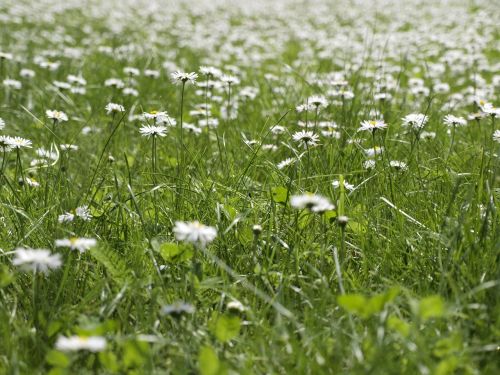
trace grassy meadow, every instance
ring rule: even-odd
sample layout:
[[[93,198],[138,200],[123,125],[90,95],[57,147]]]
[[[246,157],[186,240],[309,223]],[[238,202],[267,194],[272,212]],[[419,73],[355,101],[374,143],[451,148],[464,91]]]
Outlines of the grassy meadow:
[[[0,12],[0,374],[366,374],[475,375],[500,373],[500,107],[500,12],[494,1],[366,0],[194,1],[2,0]]]

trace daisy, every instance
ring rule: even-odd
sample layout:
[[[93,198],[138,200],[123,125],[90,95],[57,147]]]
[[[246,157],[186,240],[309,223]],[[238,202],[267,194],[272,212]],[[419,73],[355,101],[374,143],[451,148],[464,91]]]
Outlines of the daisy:
[[[25,180],[26,184],[31,187],[37,188],[40,187],[40,183],[33,178],[31,177],[26,177]]]
[[[436,137],[436,133],[434,132],[423,131],[420,136],[421,139],[434,139]]]
[[[326,107],[328,106],[328,102],[326,98],[323,96],[322,96],[315,95],[308,98],[308,103],[312,105],[317,108],[322,107]]]
[[[428,116],[425,115],[420,113],[412,113],[402,118],[403,124],[403,126],[407,126],[417,130],[423,128],[428,121]]]
[[[139,76],[140,74],[140,70],[136,68],[132,67],[125,67],[123,70],[123,71],[126,75],[133,76]]]
[[[0,135],[0,150],[2,153],[5,152],[9,152],[12,150],[11,141],[11,137],[9,136]]]
[[[221,76],[220,80],[224,83],[230,85],[236,85],[240,83],[240,80],[236,77],[231,75],[227,75],[225,74]]]
[[[145,71],[144,69],[144,76],[148,77],[149,78],[159,78],[160,74],[161,73],[157,70],[146,69]]]
[[[69,352],[84,350],[92,352],[100,352],[106,350],[107,342],[105,338],[100,336],[91,336],[87,337],[79,336],[73,336],[67,337],[63,336],[59,336],[55,344],[56,349],[60,351]]]
[[[319,136],[311,131],[300,131],[295,133],[292,137],[294,141],[301,143],[305,148],[310,147],[312,147],[316,146],[319,140]]]
[[[500,143],[500,130],[496,130],[493,134],[493,140],[496,142]]]
[[[21,69],[20,73],[19,73],[21,77],[26,78],[31,78],[35,77],[35,72],[33,70],[27,69]]]
[[[92,217],[92,216],[89,209],[87,205],[82,206],[78,207],[75,210],[75,215],[85,221],[90,221]]]
[[[18,90],[22,88],[22,83],[19,81],[12,79],[8,79],[8,78],[3,80],[3,86],[17,90]]]
[[[374,146],[376,147],[370,148],[365,150],[365,153],[367,157],[373,157],[380,154],[384,151],[384,148],[379,146]]]
[[[85,252],[91,248],[96,246],[97,242],[95,238],[78,238],[75,237],[67,239],[58,239],[54,242],[56,247],[67,247],[73,250],[77,250],[81,253]]]
[[[295,195],[291,196],[290,203],[293,208],[300,209],[307,209],[311,211],[311,212],[320,213],[335,209],[335,206],[326,198],[320,195],[308,193],[300,195]]]
[[[367,170],[369,170],[374,169],[376,164],[375,160],[371,159],[363,162],[363,168]]]
[[[167,129],[165,126],[157,125],[143,125],[139,130],[142,136],[150,137],[152,136],[156,136],[165,137],[166,135]]]
[[[17,248],[15,251],[15,256],[12,262],[14,265],[20,267],[22,270],[46,273],[51,269],[56,269],[60,267],[62,263],[60,254],[51,254],[50,250],[44,249],[34,249]]]
[[[218,77],[222,75],[222,72],[218,69],[214,67],[206,66],[201,66],[199,70],[201,74],[211,77]]]
[[[70,212],[67,212],[58,216],[58,222],[60,223],[71,222],[74,220],[75,216],[74,214]]]
[[[369,131],[374,132],[378,129],[383,129],[387,128],[388,125],[382,120],[371,120],[369,121],[362,121],[361,124],[360,129],[359,127],[358,131]]]
[[[120,113],[125,111],[125,109],[122,105],[114,103],[109,103],[105,106],[105,110],[106,110],[108,115],[113,113]]]
[[[166,111],[152,111],[150,112],[145,112],[142,114],[142,118],[148,122],[148,120],[152,120],[155,124],[159,123],[170,126],[174,126],[176,125],[176,121],[170,117]]]
[[[457,117],[453,115],[446,115],[443,121],[444,121],[445,125],[446,125],[450,127],[462,126],[466,126],[467,125],[467,121],[465,118],[461,117]]]
[[[191,222],[186,222],[176,221],[173,231],[177,240],[186,242],[191,243],[202,248],[204,248],[217,237],[217,232],[216,228],[208,226],[202,224],[197,221]]]
[[[66,151],[76,151],[78,150],[78,146],[73,144],[61,144],[60,146],[61,150]]]
[[[350,191],[354,190],[355,186],[355,185],[348,183],[345,179],[343,183],[345,188],[346,189]],[[339,180],[335,180],[331,182],[334,189],[336,189],[340,187],[340,182]]]
[[[162,310],[161,308],[161,313],[165,315],[171,315],[176,317],[180,317],[181,315],[188,314],[193,314],[195,311],[195,307],[191,304],[180,301],[177,301],[172,304],[163,306]]]
[[[28,148],[32,148],[32,144],[31,140],[15,136],[17,137],[9,137],[9,146],[14,149]]]
[[[481,108],[482,111],[487,115],[489,115],[493,117],[500,117],[500,108],[495,108],[492,103],[485,103]]]
[[[0,119],[0,130],[4,129],[5,125],[5,121],[1,118]]]
[[[126,85],[125,84],[122,80],[114,78],[109,78],[111,79],[107,79],[104,84],[107,87],[113,87],[121,89],[122,88]]]
[[[178,84],[182,83],[183,84],[189,83],[193,84],[197,81],[196,80],[198,77],[197,73],[193,72],[188,73],[177,71],[175,71],[175,72],[171,74],[171,76],[173,83]]]
[[[69,121],[68,120],[68,117],[64,112],[56,110],[46,110],[46,114],[47,118],[54,120],[56,123]]]
[[[401,161],[393,160],[391,160],[389,164],[390,164],[391,167],[399,171],[406,171],[408,168],[406,163]]]

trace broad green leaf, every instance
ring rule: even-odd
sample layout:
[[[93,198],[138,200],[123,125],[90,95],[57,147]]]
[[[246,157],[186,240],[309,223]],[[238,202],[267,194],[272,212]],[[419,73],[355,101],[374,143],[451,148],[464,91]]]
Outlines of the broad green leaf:
[[[419,304],[419,308],[418,312],[422,320],[426,320],[432,318],[438,318],[443,316],[445,312],[445,306],[443,301],[441,297],[437,295],[433,295],[435,296],[430,296],[422,299]]]
[[[123,360],[126,367],[140,367],[146,362],[149,357],[149,347],[148,343],[140,341],[133,341],[133,340],[125,343],[124,347]]]
[[[387,322],[388,328],[397,332],[403,337],[407,337],[409,335],[410,331],[410,324],[403,320],[395,316],[392,315],[388,318]]]
[[[177,256],[183,252],[182,248],[177,244],[175,243],[171,243],[165,242],[167,243],[162,243],[159,247],[159,251],[162,258],[168,261]]]
[[[228,315],[223,315],[216,317],[215,323],[213,327],[213,332],[218,340],[221,342],[225,342],[229,341],[234,338],[239,334],[241,324],[241,320],[238,316]]]
[[[71,364],[70,360],[66,354],[62,352],[56,350],[52,350],[47,353],[46,358],[47,363],[53,366],[61,368],[66,368]]]
[[[272,198],[274,202],[279,203],[286,203],[287,199],[288,191],[285,187],[282,186],[272,187],[271,192]]]
[[[9,268],[5,265],[1,265],[0,268],[0,288],[3,288],[11,284],[14,279],[14,278],[13,274],[9,271]]]
[[[367,298],[362,295],[358,294],[345,294],[347,295],[342,295],[337,298],[337,301],[342,308],[351,313],[359,315],[364,316],[367,303],[368,302]]]
[[[200,375],[218,375],[220,372],[220,362],[216,353],[212,347],[208,346],[201,347],[198,357],[198,367]]]
[[[103,352],[100,352],[98,356],[100,363],[109,371],[113,373],[114,373],[118,372],[119,368],[119,364],[116,356],[114,353],[107,351]]]

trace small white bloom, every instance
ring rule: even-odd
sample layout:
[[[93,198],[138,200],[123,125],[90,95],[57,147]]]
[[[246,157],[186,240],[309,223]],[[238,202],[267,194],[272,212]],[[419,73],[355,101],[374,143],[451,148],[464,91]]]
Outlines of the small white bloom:
[[[85,221],[90,221],[92,217],[92,216],[90,213],[90,211],[87,205],[85,205],[83,206],[77,207],[75,210],[75,215]]]
[[[399,171],[406,171],[408,168],[406,163],[402,161],[392,160],[391,159],[390,164],[389,162],[390,166]]]
[[[186,222],[176,221],[173,231],[177,240],[191,243],[202,248],[204,248],[211,242],[216,238],[217,234],[216,228],[208,226],[202,224],[197,221],[191,222]]]
[[[57,340],[55,345],[56,349],[61,351],[68,352],[76,351],[85,350],[93,352],[100,352],[106,349],[107,343],[106,338],[99,336],[91,336],[87,337],[77,336],[73,336],[67,337],[63,336],[59,336]]]
[[[300,195],[295,195],[291,196],[290,203],[293,208],[300,209],[307,209],[313,212],[322,213],[326,211],[335,209],[335,206],[326,198],[320,195],[307,193]]]
[[[19,81],[12,79],[8,79],[8,78],[3,80],[3,86],[17,90],[18,90],[22,88],[22,83]]]
[[[277,168],[280,169],[280,170],[285,168],[294,164],[297,160],[296,158],[288,158],[284,160],[277,164]]]
[[[114,103],[109,103],[105,106],[105,110],[106,110],[108,115],[112,113],[120,113],[125,111],[125,109],[122,105]]]
[[[142,136],[150,137],[152,136],[156,136],[165,137],[166,135],[167,129],[165,126],[159,125],[143,125],[139,130]]]
[[[349,190],[350,191],[354,190],[355,186],[355,185],[348,183],[345,179],[344,181],[344,185],[345,189]],[[336,189],[340,187],[340,182],[339,180],[335,180],[331,182],[334,189]]]
[[[50,250],[44,249],[33,249],[17,248],[15,251],[15,256],[12,262],[14,266],[18,266],[22,269],[26,271],[30,271],[47,273],[51,269],[56,269],[60,267],[62,263],[60,254],[51,254]]]
[[[56,110],[46,110],[46,114],[47,118],[54,120],[58,123],[60,122],[64,122],[68,121],[68,117],[64,112]]]
[[[380,154],[384,151],[384,148],[379,146],[374,146],[376,147],[370,148],[365,150],[365,153],[367,157],[373,157]]]
[[[450,127],[462,126],[466,126],[467,125],[467,121],[466,119],[462,117],[458,117],[453,115],[448,115],[444,117],[444,124]]]
[[[496,130],[493,134],[493,140],[496,142],[500,143],[500,130]]]
[[[360,129],[359,127],[358,131],[369,131],[373,132],[377,130],[378,129],[383,129],[387,128],[388,125],[382,120],[372,120],[368,121],[362,121],[361,124]]]
[[[31,140],[15,136],[17,137],[9,137],[8,142],[9,142],[9,146],[14,149],[28,148],[32,148],[32,144]]]
[[[425,115],[420,113],[412,113],[402,118],[403,124],[403,126],[407,126],[412,128],[415,129],[419,129],[423,128],[428,121],[428,116]]]
[[[304,148],[316,146],[319,140],[319,136],[311,131],[300,131],[295,133],[294,133],[292,137],[294,141],[298,142],[302,144]]]
[[[56,247],[67,247],[73,250],[77,250],[81,253],[85,252],[91,248],[96,246],[97,242],[95,238],[78,238],[75,237],[67,239],[58,239],[54,242]]]
[[[184,84],[189,83],[193,84],[195,83],[198,76],[195,72],[186,73],[178,71],[172,73],[171,76],[173,83],[179,84],[182,83]]]

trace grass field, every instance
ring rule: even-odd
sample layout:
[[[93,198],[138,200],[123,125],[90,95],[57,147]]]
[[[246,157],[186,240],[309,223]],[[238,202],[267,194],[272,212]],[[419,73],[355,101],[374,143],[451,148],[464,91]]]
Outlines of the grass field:
[[[500,374],[500,232],[498,211],[500,199],[500,51],[499,8],[495,1],[365,0],[194,1],[2,0],[0,12],[0,374],[428,374]]]

